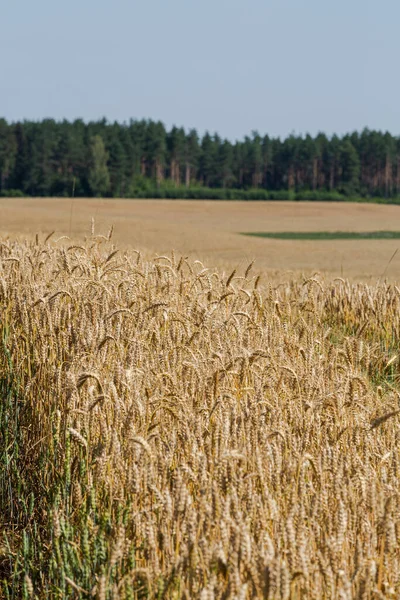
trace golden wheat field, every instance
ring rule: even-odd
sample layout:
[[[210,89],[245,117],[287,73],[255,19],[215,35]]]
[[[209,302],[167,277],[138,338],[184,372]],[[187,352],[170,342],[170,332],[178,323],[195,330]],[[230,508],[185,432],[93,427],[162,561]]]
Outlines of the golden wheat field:
[[[25,234],[37,227],[38,236],[23,242],[4,237],[0,244],[0,532],[0,594],[6,599],[172,599],[367,600],[400,597],[400,552],[399,371],[400,289],[390,282],[360,283],[330,276],[292,277],[283,284],[257,274],[252,263],[243,263],[243,246],[226,261],[242,259],[237,270],[214,269],[186,255],[189,243],[200,244],[202,219],[176,205],[193,224],[180,238],[164,237],[163,242],[177,251],[153,256],[115,245],[111,230],[94,231],[78,242],[39,233],[50,228],[52,212],[45,200],[36,202],[26,222]],[[115,222],[123,243],[142,241],[145,203],[131,204],[129,216]],[[167,203],[158,217],[146,222],[155,243],[170,207]],[[25,233],[18,219],[5,211],[7,231]],[[66,202],[59,207],[59,232],[64,232],[70,219]],[[213,235],[213,245],[225,245],[232,234]],[[98,219],[109,220],[106,203],[99,202]],[[79,237],[78,220],[87,215],[79,208],[72,234]],[[226,228],[236,229],[237,213],[232,212]],[[212,251],[207,237],[201,250],[206,255]],[[214,219],[218,207],[208,208]]]
[[[384,273],[390,280],[399,279],[400,267],[400,253],[388,264],[392,255],[400,245],[399,240],[301,241],[252,238],[239,235],[240,232],[268,231],[349,231],[400,230],[400,207],[391,205],[308,202],[234,202],[206,201],[90,199],[30,198],[24,199],[0,199],[0,235],[31,235],[39,232],[45,235],[55,230],[57,235],[68,235],[79,240],[87,233],[93,216],[99,229],[106,230],[114,223],[114,238],[121,247],[147,249],[151,254],[175,251],[213,266],[224,269],[239,267],[255,259],[255,268],[272,276],[285,273],[290,277],[303,273],[311,276],[316,271],[349,278],[376,281]]]

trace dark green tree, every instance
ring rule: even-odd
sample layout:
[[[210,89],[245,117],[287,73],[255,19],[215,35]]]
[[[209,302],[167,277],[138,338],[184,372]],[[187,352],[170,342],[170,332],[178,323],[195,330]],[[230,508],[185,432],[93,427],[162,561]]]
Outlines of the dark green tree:
[[[342,141],[340,154],[341,170],[341,191],[348,194],[356,193],[358,191],[360,170],[360,159],[351,141],[347,138]]]
[[[0,119],[0,192],[4,191],[9,187],[8,183],[15,166],[17,155],[17,142],[12,127],[10,127],[4,119]]]
[[[159,187],[165,176],[166,154],[166,131],[164,125],[160,122],[149,121],[146,133],[147,133],[145,144],[147,164],[150,166],[150,177],[155,180],[158,187]]]
[[[110,186],[110,178],[107,164],[108,156],[103,140],[100,135],[95,135],[90,142],[90,155],[88,180],[92,195],[96,197],[100,197],[105,195],[108,193]]]
[[[216,160],[215,143],[210,134],[206,132],[202,139],[201,143],[200,164],[199,172],[200,176],[200,180],[206,187],[213,185],[214,181],[215,170],[216,164]]]
[[[123,129],[118,123],[114,123],[111,127],[107,128],[106,135],[107,136],[106,147],[108,155],[108,166],[110,178],[110,188],[112,196],[117,197],[123,197],[127,188],[126,165],[126,151],[123,144]]]
[[[235,181],[233,173],[233,151],[231,143],[227,140],[225,140],[219,145],[218,152],[217,163],[219,178],[219,183],[220,187],[227,188],[232,187]]]
[[[185,161],[186,139],[184,128],[178,128],[174,126],[171,131],[167,136],[167,146],[169,158],[169,167],[170,169],[169,174],[170,178],[176,186],[180,186],[182,176],[181,167]]]
[[[199,164],[200,149],[199,144],[199,140],[197,132],[195,129],[191,129],[186,139],[185,150],[185,183],[186,187],[189,187],[192,179],[196,177],[197,172]]]
[[[261,186],[262,181],[263,177],[263,162],[262,141],[260,136],[257,131],[252,131],[252,138],[249,145],[249,157],[248,155],[251,180],[251,185],[253,188],[257,188]]]

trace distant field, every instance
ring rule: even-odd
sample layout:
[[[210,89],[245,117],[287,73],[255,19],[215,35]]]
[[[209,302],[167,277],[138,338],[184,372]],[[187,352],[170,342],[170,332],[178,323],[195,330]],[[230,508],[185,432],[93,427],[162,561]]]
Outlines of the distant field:
[[[37,232],[47,234],[55,229],[57,235],[67,235],[78,239],[89,233],[91,217],[95,218],[97,232],[104,232],[114,223],[116,240],[121,246],[147,249],[151,252],[165,253],[171,249],[207,263],[227,269],[244,264],[255,258],[257,270],[272,273],[286,271],[310,273],[318,271],[333,275],[362,278],[379,278],[386,269],[385,276],[398,279],[400,271],[400,253],[387,265],[400,243],[395,239],[358,239],[326,240],[266,239],[240,235],[240,233],[269,232],[367,232],[384,231],[396,233],[399,229],[400,209],[393,205],[327,203],[321,202],[241,202],[156,200],[63,199],[40,198],[36,199],[0,199],[0,234],[5,235],[31,235]]]

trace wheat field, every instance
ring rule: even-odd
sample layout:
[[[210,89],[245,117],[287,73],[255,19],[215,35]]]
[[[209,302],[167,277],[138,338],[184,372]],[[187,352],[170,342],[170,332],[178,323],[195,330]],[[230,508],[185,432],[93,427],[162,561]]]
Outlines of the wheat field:
[[[40,234],[30,241],[3,240],[0,244],[0,389],[0,594],[6,599],[201,599],[338,600],[400,598],[399,411],[399,373],[400,289],[387,281],[371,284],[330,277],[293,277],[285,284],[258,276],[251,262],[235,270],[214,269],[177,253],[150,257],[115,246],[112,236],[93,233],[79,243]]]

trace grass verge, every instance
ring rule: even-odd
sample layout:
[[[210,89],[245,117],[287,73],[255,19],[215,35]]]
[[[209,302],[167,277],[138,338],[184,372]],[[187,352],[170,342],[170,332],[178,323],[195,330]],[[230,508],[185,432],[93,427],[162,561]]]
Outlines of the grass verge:
[[[400,239],[400,231],[379,231],[361,232],[339,231],[322,231],[302,232],[289,231],[285,232],[243,232],[242,235],[274,239],[287,240],[307,240],[311,241],[342,240],[383,240]]]

